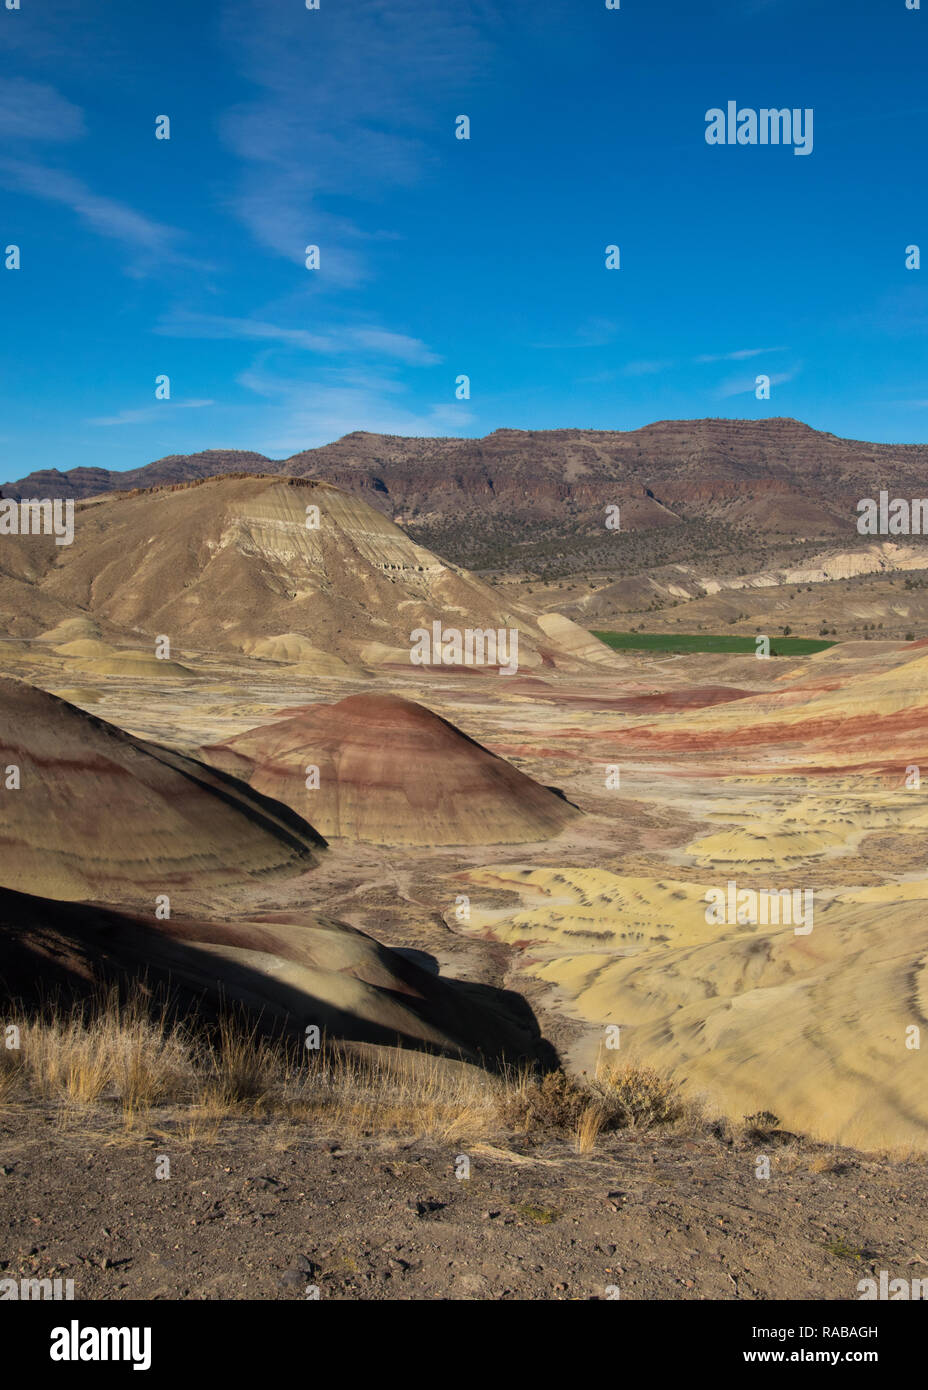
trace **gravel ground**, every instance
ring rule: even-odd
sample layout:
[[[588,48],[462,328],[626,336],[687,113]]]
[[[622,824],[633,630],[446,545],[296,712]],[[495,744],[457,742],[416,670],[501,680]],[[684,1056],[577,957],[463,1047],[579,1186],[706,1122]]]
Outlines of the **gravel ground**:
[[[677,1300],[858,1299],[857,1282],[872,1272],[910,1279],[928,1276],[928,1163],[903,1162],[785,1142],[625,1133],[600,1138],[593,1152],[578,1156],[567,1141],[442,1144],[371,1138],[344,1145],[278,1121],[226,1119],[209,1136],[191,1138],[167,1116],[135,1135],[122,1133],[103,1112],[67,1121],[52,1107],[26,1105],[0,1114],[0,1214],[3,1278],[73,1278],[75,1299],[255,1300],[331,1299],[342,1300],[591,1300],[616,1298]],[[470,1158],[470,1178],[455,1176],[458,1154]],[[757,1178],[757,1158],[770,1157],[770,1179]],[[155,1174],[167,1156],[171,1176]]]

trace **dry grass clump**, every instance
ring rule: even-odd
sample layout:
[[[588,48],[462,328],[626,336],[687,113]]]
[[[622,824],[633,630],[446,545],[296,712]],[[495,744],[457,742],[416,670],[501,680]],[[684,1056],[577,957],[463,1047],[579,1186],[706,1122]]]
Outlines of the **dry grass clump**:
[[[574,1127],[574,1149],[579,1154],[584,1154],[593,1150],[604,1123],[605,1113],[600,1105],[592,1102],[580,1115]]]
[[[447,1140],[484,1137],[499,1131],[501,1109],[508,1085],[505,1079],[438,1056],[398,1050],[358,1055],[341,1051],[312,1053],[300,1071],[290,1079],[285,1099],[293,1119],[309,1119],[340,1134],[412,1133]]]
[[[190,1040],[163,1015],[152,1019],[142,999],[123,1004],[115,992],[102,997],[91,1007],[67,1011],[49,1010],[35,1019],[20,1017],[16,1023],[19,1033],[19,1048],[4,1047],[0,1070],[2,1093],[8,1099],[23,1092],[47,1099],[88,1105],[105,1099],[119,1100],[126,1108],[140,1109],[174,1098],[193,1082],[193,1051]]]
[[[197,1030],[156,1009],[141,992],[127,1003],[111,992],[91,1004],[71,1009],[47,1008],[37,1017],[18,1016],[19,1048],[0,1048],[0,1102],[37,1097],[61,1105],[65,1117],[81,1106],[112,1107],[120,1114],[127,1135],[149,1123],[154,1108],[192,1141],[216,1140],[223,1120],[233,1115],[273,1117],[340,1137],[400,1134],[450,1141],[477,1140],[508,1133],[569,1135],[578,1154],[592,1151],[601,1132],[673,1123],[684,1111],[675,1084],[644,1067],[600,1065],[593,1080],[569,1077],[562,1069],[541,1075],[526,1065],[497,1074],[443,1057],[401,1049],[327,1046],[312,1052],[289,1040],[271,1040],[243,1016],[227,1015],[212,1030]]]
[[[180,1109],[180,1130],[199,1140],[215,1138],[222,1120],[233,1115],[272,1116],[342,1135],[407,1133],[453,1140],[466,1135],[477,1139],[498,1131],[508,1081],[475,1067],[433,1055],[394,1049],[301,1048],[292,1041],[270,1039],[242,1015],[226,1015],[212,1031],[193,1032],[163,1011],[152,1016],[149,1002],[141,996],[126,1005],[109,993],[93,1004],[68,1010],[47,1007],[39,1017],[16,1016],[19,1047],[5,1048],[0,1034],[0,1102],[39,1098],[68,1108],[109,1105],[118,1109],[128,1130],[145,1123],[154,1107]]]
[[[22,1063],[21,1051],[5,1045],[0,1048],[0,1105],[12,1099],[22,1091],[22,1079],[21,1075]]]
[[[220,1022],[218,1036],[207,1044],[203,1053],[196,1058],[198,1101],[207,1111],[230,1112],[249,1107],[263,1108],[268,1105],[288,1073],[291,1062],[291,1048],[280,1042],[272,1042],[260,1034],[256,1027],[234,1017],[224,1016]]]

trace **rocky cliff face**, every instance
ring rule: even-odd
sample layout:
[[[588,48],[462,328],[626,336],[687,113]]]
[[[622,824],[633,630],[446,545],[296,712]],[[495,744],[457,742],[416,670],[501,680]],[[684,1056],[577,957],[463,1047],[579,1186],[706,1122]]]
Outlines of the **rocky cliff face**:
[[[719,419],[661,422],[630,432],[580,430],[526,431],[503,429],[481,439],[405,438],[359,432],[277,462],[252,453],[220,451],[166,458],[126,474],[87,469],[36,474],[4,487],[6,496],[87,496],[107,490],[156,485],[251,470],[325,480],[361,496],[373,507],[409,528],[412,535],[459,564],[511,567],[520,545],[575,546],[579,535],[606,541],[605,507],[619,505],[622,531],[630,532],[708,522],[742,529],[768,542],[854,536],[857,501],[885,487],[902,496],[920,496],[928,462],[928,445],[882,445],[841,439],[788,418],[755,422]]]

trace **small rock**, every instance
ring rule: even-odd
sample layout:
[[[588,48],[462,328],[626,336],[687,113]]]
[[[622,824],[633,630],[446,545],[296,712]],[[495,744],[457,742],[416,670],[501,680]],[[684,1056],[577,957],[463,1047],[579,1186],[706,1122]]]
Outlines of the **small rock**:
[[[262,1175],[249,1180],[251,1186],[261,1191],[265,1191],[276,1192],[280,1187],[280,1183],[275,1179],[266,1175]]]

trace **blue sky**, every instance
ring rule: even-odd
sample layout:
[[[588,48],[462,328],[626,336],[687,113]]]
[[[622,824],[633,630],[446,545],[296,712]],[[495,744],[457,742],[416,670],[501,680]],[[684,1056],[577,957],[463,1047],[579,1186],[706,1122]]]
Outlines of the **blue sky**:
[[[169,453],[238,446],[280,457],[360,428],[399,434],[481,435],[499,427],[631,429],[661,418],[794,416],[847,437],[910,442],[928,440],[928,82],[928,4],[914,12],[901,0],[624,0],[618,12],[598,0],[328,0],[312,12],[299,0],[131,0],[21,0],[21,11],[0,11],[0,247],[21,246],[21,270],[0,269],[0,479],[44,467],[134,467]],[[813,108],[814,151],[802,158],[786,147],[707,145],[705,112],[732,99],[741,107]],[[921,245],[926,268],[906,271],[905,246]],[[755,376],[771,377],[771,400],[754,399]],[[621,246],[621,270],[605,270],[605,247]],[[304,246],[321,246],[321,268],[305,269]],[[471,117],[471,140],[454,139],[457,115]],[[156,116],[171,117],[171,140],[155,140]],[[171,400],[155,400],[157,375],[170,376]],[[471,377],[471,399],[455,399],[458,375]]]

